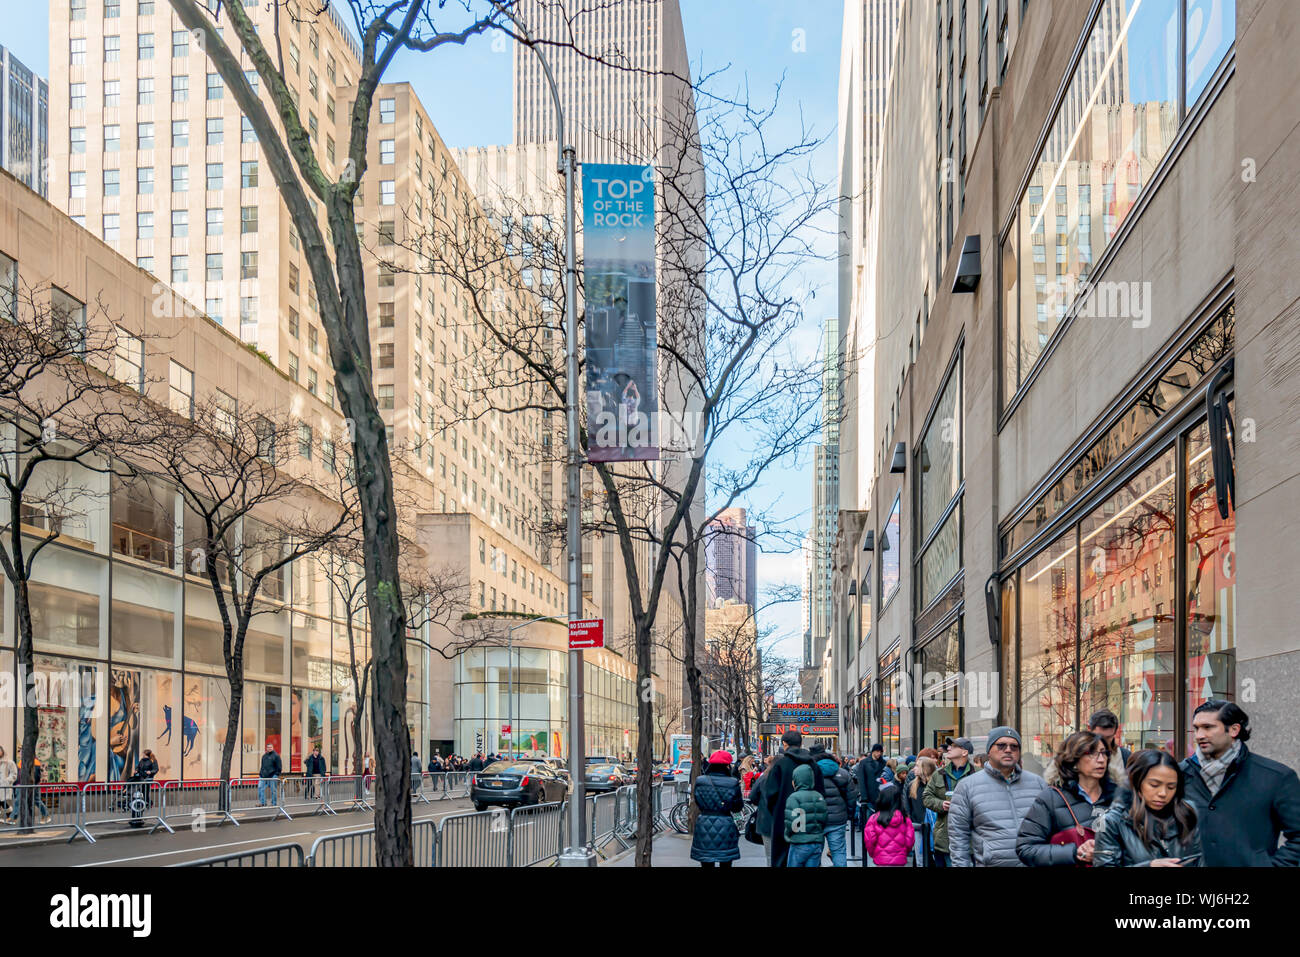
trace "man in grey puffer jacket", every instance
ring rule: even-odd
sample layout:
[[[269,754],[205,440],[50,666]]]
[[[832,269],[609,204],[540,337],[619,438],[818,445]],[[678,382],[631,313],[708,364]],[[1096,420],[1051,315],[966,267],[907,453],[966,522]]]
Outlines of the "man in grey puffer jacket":
[[[985,866],[1022,866],[1016,851],[1017,836],[1022,822],[1040,792],[1047,786],[1042,777],[1020,767],[1021,741],[1019,733],[1010,727],[997,727],[988,736],[988,762],[982,772],[968,776],[959,783],[952,797],[948,821],[948,831],[952,866],[960,867]]]

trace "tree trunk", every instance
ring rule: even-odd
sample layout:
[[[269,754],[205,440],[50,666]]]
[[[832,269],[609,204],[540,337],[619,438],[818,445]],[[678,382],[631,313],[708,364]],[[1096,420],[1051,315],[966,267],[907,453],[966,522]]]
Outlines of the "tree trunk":
[[[653,685],[650,671],[651,649],[651,630],[643,615],[635,618],[635,637],[638,672],[638,730],[637,763],[640,770],[637,777],[637,822],[635,859],[637,867],[650,867],[653,841],[653,795],[652,791],[653,745]]]
[[[413,866],[413,849],[411,833],[411,742],[405,713],[407,674],[405,647],[406,621],[400,590],[399,551],[393,481],[386,432],[369,377],[369,342],[362,262],[351,215],[351,202],[334,193],[328,211],[343,311],[343,327],[355,334],[358,353],[349,361],[336,361],[336,382],[345,414],[352,421],[355,483],[362,516],[367,597],[370,612],[372,676],[372,715],[376,753],[376,863],[380,866]]]
[[[228,664],[227,675],[231,696],[228,711],[227,731],[222,751],[220,772],[221,788],[219,799],[219,808],[224,811],[232,809],[228,799],[234,750],[239,740],[239,727],[244,691],[244,684],[241,667],[236,667]]]
[[[16,783],[20,785],[32,785],[34,777],[33,772],[39,728],[39,718],[33,686],[35,680],[33,656],[33,627],[29,599],[28,578],[23,574],[16,589],[16,615],[19,627],[18,664],[23,680],[20,684],[20,692],[23,696],[24,729],[20,751],[20,772]],[[15,794],[20,829],[29,829],[35,822],[35,801],[30,797],[31,789],[19,789]],[[19,524],[14,522],[15,537],[20,536]],[[13,514],[19,514],[16,503]]]

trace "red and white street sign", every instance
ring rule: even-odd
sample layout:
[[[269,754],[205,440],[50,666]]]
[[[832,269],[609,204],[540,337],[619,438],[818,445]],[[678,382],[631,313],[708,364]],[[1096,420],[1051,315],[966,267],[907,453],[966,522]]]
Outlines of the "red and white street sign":
[[[512,729],[511,725],[507,724],[501,726],[501,733],[505,734],[509,734]]]
[[[591,619],[587,620],[570,620],[569,625],[569,650],[575,650],[604,647],[603,624],[603,619]]]

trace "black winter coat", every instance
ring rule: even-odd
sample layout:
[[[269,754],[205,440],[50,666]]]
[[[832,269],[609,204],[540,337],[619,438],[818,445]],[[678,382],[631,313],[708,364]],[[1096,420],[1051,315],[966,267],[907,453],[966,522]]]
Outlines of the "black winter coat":
[[[800,748],[788,748],[766,774],[759,808],[766,806],[768,831],[761,831],[762,819],[760,819],[760,833],[771,837],[771,866],[785,867],[788,846],[784,838],[785,804],[793,790],[793,772],[800,765],[809,765],[814,773],[814,789],[824,797],[826,790],[822,772],[807,750]]]
[[[854,776],[858,787],[859,801],[864,804],[874,807],[877,801],[880,787],[879,778],[886,765],[883,758],[878,761],[869,756],[860,760],[854,768]]]
[[[259,776],[262,778],[271,778],[278,777],[282,772],[282,764],[281,759],[277,752],[273,751],[263,753],[260,765]]]
[[[725,773],[706,772],[697,777],[694,793],[699,810],[692,839],[690,856],[694,861],[715,863],[739,860],[739,832],[732,814],[743,809],[743,799],[739,781]]]
[[[1184,760],[1180,766],[1186,777],[1185,794],[1197,811],[1205,866],[1215,867],[1252,866],[1300,866],[1300,782],[1295,771],[1279,762],[1253,754],[1242,743],[1239,758],[1227,771],[1219,791],[1212,798],[1201,776],[1199,762],[1193,757]],[[1286,836],[1286,843],[1278,848],[1279,836]]]
[[[1109,777],[1103,779],[1101,796],[1094,806],[1086,799],[1074,781],[1043,789],[1028,811],[1018,833],[1016,847],[1017,855],[1023,864],[1030,867],[1075,866],[1080,863],[1076,858],[1077,848],[1074,844],[1053,845],[1049,843],[1051,836],[1077,824],[1097,831],[1100,819],[1113,801],[1117,788]]]

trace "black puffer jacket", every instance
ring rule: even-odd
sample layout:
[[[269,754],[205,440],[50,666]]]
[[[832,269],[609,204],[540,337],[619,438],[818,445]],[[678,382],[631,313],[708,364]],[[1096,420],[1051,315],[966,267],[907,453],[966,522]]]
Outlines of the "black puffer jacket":
[[[857,802],[857,790],[856,785],[849,773],[832,758],[822,757],[817,762],[818,767],[822,770],[825,787],[825,798],[827,806],[827,826],[842,826],[848,822],[854,806]]]
[[[703,772],[696,780],[694,794],[700,812],[696,820],[690,855],[693,860],[714,863],[739,860],[739,832],[732,814],[744,808],[740,782],[723,770]]]
[[[1077,782],[1060,782],[1049,775],[1050,786],[1041,792],[1027,813],[1018,833],[1016,848],[1017,855],[1023,864],[1030,867],[1075,866],[1080,863],[1077,859],[1077,846],[1073,844],[1049,844],[1052,835],[1078,825],[1097,831],[1102,825],[1102,818],[1111,805],[1117,789],[1115,782],[1108,777],[1103,779],[1101,796],[1095,805],[1089,802],[1078,787]]]

